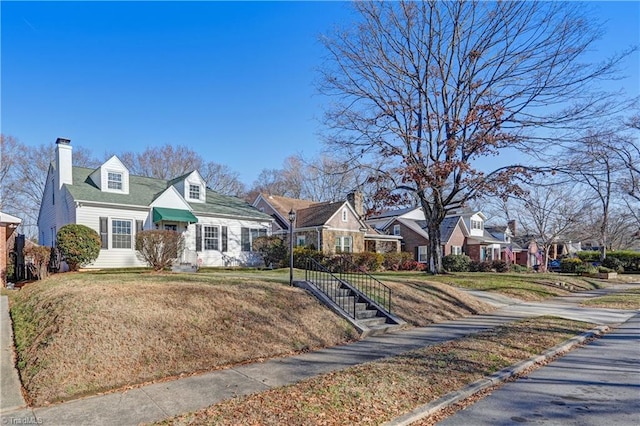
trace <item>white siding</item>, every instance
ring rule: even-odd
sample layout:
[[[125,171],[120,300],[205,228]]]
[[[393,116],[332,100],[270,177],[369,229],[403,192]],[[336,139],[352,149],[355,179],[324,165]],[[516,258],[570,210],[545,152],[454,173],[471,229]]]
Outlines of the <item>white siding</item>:
[[[191,210],[190,206],[186,203],[184,199],[182,198],[174,187],[169,187],[151,203],[151,207],[164,207],[169,208]]]
[[[202,266],[220,266],[239,265],[256,266],[261,262],[261,258],[257,253],[251,252],[243,252],[241,249],[241,228],[264,229],[270,234],[271,226],[269,221],[258,221],[196,216],[199,220],[198,225],[207,226],[216,226],[220,228],[227,225],[228,237],[228,250],[224,253],[219,250],[203,250],[197,252],[198,258]],[[185,239],[185,247],[192,251],[196,251],[196,224],[191,224],[183,235]],[[223,248],[220,244],[219,248]]]
[[[51,246],[53,242],[51,234],[51,229],[55,226],[56,218],[55,210],[56,206],[53,205],[52,192],[54,191],[58,192],[54,186],[53,178],[50,167],[45,184],[38,220],[38,244],[46,246]],[[58,201],[58,194],[56,194],[56,204]]]
[[[101,250],[99,255],[95,262],[87,266],[89,268],[109,268],[126,267],[147,266],[145,262],[140,260],[136,255],[135,244],[136,220],[141,220],[145,222],[145,228],[147,228],[149,212],[148,210],[143,211],[131,210],[120,208],[108,208],[89,206],[83,206],[77,209],[77,223],[85,225],[100,233],[100,217],[108,217],[109,239],[109,248]],[[131,249],[116,249],[112,248],[113,240],[111,234],[111,225],[113,219],[132,220],[132,245]]]

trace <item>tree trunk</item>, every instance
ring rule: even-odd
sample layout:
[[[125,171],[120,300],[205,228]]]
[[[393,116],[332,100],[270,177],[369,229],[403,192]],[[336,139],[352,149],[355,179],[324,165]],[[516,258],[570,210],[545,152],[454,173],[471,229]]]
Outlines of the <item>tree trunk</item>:
[[[443,273],[442,260],[441,235],[440,234],[440,223],[429,223],[428,227],[429,243],[429,248],[428,252],[429,258],[429,272],[436,274]]]
[[[429,271],[434,274],[438,274],[443,272],[442,261],[441,234],[440,227],[446,215],[445,209],[441,202],[439,197],[434,197],[434,200],[427,200],[425,193],[419,191],[417,194],[420,201],[427,225],[427,231],[429,239],[428,247]]]

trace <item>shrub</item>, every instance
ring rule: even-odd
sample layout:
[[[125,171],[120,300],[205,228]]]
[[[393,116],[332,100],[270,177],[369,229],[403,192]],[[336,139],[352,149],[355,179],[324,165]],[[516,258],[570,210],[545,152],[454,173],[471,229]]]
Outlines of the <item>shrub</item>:
[[[148,263],[155,271],[159,271],[171,266],[181,255],[183,248],[183,239],[181,234],[175,231],[167,230],[145,230],[137,233],[136,236],[135,248],[139,257]]]
[[[98,256],[100,251],[101,243],[100,237],[96,231],[84,225],[76,224],[69,224],[62,227],[57,234],[57,246],[62,256],[63,260],[65,260],[71,271],[76,271],[79,267],[84,266],[94,261]]]
[[[48,275],[48,268],[51,250],[49,247],[43,246],[30,245],[25,247],[23,250],[24,257],[31,257],[31,262],[28,266],[32,275],[39,280],[46,278]]]
[[[504,260],[496,259],[491,262],[491,269],[494,270],[499,273],[503,273],[508,272],[510,268],[508,263]]]
[[[481,261],[483,262],[475,261],[471,261],[469,267],[469,271],[472,272],[490,272],[492,269],[492,264],[491,262]]]
[[[592,264],[588,263],[582,263],[578,265],[577,265],[575,269],[575,273],[579,275],[594,274],[598,271],[597,270]]]
[[[577,269],[579,267],[585,262],[579,258],[562,258],[560,264],[560,271],[564,273],[574,273],[578,272]]]
[[[253,249],[261,254],[266,266],[274,266],[278,268],[283,267],[288,264],[287,257],[289,250],[284,240],[277,236],[264,236],[256,238],[253,242]]]
[[[598,251],[591,250],[587,251],[581,251],[576,253],[576,254],[581,261],[590,263],[597,262],[600,260],[600,252]]]
[[[384,254],[383,266],[385,270],[398,271],[402,269],[403,265],[408,262],[413,260],[413,256],[407,252],[390,252]]]
[[[307,259],[312,259],[323,265],[326,263],[325,260],[326,256],[321,252],[316,250],[309,247],[300,246],[298,247],[294,247],[293,253],[294,255],[294,267],[300,269],[305,269],[306,265]],[[285,266],[289,266],[289,260],[288,257],[285,261]]]
[[[510,268],[512,272],[521,273],[526,272],[530,269],[525,266],[518,264],[512,264]]]
[[[400,270],[407,271],[424,271],[427,269],[427,265],[425,264],[412,259],[404,260],[400,267]]]
[[[601,265],[604,267],[609,268],[613,271],[620,273],[624,272],[624,269],[623,262],[619,259],[615,257],[608,256],[602,261]]]
[[[365,252],[353,254],[351,261],[361,270],[367,272],[375,272],[380,270],[384,261],[384,257],[381,253]]]
[[[443,267],[446,271],[453,272],[465,272],[469,271],[471,261],[470,257],[464,254],[454,255],[456,254],[452,254],[443,257]]]
[[[597,269],[599,273],[609,273],[616,272],[613,269],[603,266],[599,266]]]

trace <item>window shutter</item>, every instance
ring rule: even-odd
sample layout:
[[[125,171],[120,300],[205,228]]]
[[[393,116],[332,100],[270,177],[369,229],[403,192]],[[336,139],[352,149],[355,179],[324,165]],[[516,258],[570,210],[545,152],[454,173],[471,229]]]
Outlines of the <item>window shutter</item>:
[[[143,221],[141,220],[136,220],[136,233],[139,232],[143,231]]]
[[[228,230],[227,226],[222,226],[221,229],[221,251],[223,252],[227,252],[228,250]]]
[[[108,249],[108,218],[106,217],[101,217],[99,218],[100,224],[100,231],[101,245],[101,249]]]
[[[195,240],[196,248],[196,252],[198,252],[202,251],[202,225],[196,224],[196,235],[195,237],[196,241]]]

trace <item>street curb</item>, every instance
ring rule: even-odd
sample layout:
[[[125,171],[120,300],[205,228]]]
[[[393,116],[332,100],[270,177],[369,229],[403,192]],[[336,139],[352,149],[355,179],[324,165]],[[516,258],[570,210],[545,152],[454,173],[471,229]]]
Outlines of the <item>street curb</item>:
[[[456,391],[447,394],[434,401],[423,405],[403,415],[384,423],[383,426],[402,426],[407,425],[430,416],[443,409],[459,402],[487,388],[503,382],[520,373],[559,354],[567,351],[593,337],[602,335],[611,329],[607,326],[599,326],[579,335],[574,337],[547,350],[541,354],[515,364],[499,371],[489,376],[472,383]]]

